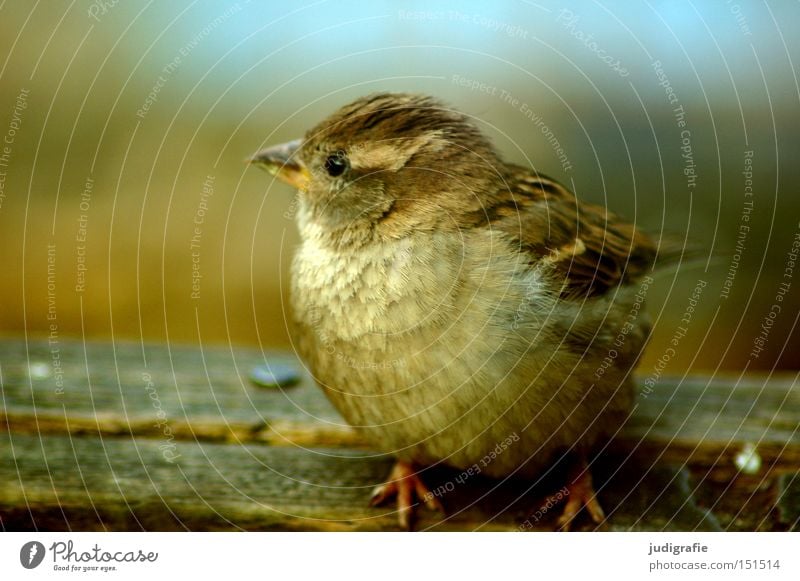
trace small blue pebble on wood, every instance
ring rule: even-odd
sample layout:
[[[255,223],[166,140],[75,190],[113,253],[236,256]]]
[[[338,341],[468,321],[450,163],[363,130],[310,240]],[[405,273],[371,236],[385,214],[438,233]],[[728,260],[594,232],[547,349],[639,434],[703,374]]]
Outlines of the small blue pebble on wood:
[[[271,363],[264,365],[258,365],[252,368],[249,375],[250,381],[257,386],[267,388],[279,388],[291,386],[296,384],[300,381],[301,377],[298,369],[291,365],[278,363]]]

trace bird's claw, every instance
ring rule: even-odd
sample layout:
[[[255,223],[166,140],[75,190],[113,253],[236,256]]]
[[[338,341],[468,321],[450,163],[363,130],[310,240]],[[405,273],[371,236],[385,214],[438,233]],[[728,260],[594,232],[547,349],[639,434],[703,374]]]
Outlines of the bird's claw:
[[[575,468],[571,473],[570,479],[567,489],[569,493],[562,513],[557,522],[558,529],[562,531],[568,531],[577,514],[585,507],[591,518],[597,525],[605,521],[605,515],[594,490],[590,470],[585,461],[578,462]]]
[[[393,498],[397,498],[397,507],[398,523],[403,530],[412,530],[416,509],[420,501],[431,510],[444,513],[444,509],[440,501],[428,488],[421,479],[410,463],[398,461],[393,468],[386,483],[380,485],[374,489],[369,502],[370,506],[379,506]]]

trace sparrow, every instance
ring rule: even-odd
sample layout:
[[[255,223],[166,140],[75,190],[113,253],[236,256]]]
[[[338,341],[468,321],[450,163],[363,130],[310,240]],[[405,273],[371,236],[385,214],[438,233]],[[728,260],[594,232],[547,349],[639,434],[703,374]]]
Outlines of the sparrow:
[[[634,394],[631,374],[650,334],[638,282],[647,279],[656,259],[656,246],[647,236],[602,207],[579,201],[565,186],[533,169],[504,161],[472,118],[429,96],[398,93],[370,94],[341,108],[297,140],[258,151],[250,160],[298,190],[296,218],[301,240],[291,268],[292,341],[320,387],[348,423],[381,450],[397,459],[386,483],[375,489],[371,502],[376,505],[395,499],[400,527],[409,529],[420,504],[442,511],[441,499],[424,484],[422,470],[441,464],[463,471],[475,466],[484,475],[497,478],[538,476],[566,453],[570,461],[566,500],[557,525],[565,531],[583,508],[597,524],[605,519],[593,487],[589,464],[592,452],[616,433],[629,414]]]

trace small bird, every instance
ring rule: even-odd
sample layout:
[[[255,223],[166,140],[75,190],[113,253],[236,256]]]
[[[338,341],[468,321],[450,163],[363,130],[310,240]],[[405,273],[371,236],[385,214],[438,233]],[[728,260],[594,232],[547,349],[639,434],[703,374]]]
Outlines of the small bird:
[[[634,392],[630,375],[646,342],[650,327],[642,309],[640,280],[646,278],[655,261],[656,248],[650,239],[603,208],[579,201],[567,188],[536,170],[504,161],[469,117],[427,95],[382,93],[365,96],[339,109],[300,139],[260,151],[250,161],[298,189],[296,219],[302,241],[292,264],[292,340],[321,388],[346,421],[381,450],[397,458],[387,482],[374,491],[372,505],[396,499],[400,526],[409,530],[419,504],[441,511],[442,505],[419,476],[422,469],[440,464],[463,470],[477,465],[483,476],[538,476],[563,454],[569,454],[568,494],[558,525],[565,531],[583,507],[597,524],[606,518],[594,492],[588,461],[593,450],[614,435],[628,416]]]

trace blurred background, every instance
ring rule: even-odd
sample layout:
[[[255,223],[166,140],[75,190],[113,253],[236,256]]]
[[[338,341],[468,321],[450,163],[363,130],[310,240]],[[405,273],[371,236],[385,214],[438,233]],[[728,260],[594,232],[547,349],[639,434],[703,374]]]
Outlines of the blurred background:
[[[656,324],[642,373],[680,373],[691,370],[799,368],[800,268],[794,264],[800,232],[800,91],[798,83],[800,4],[787,2],[570,2],[423,2],[144,2],[104,0],[65,2],[0,2],[0,145],[0,330],[5,337],[48,337],[290,347],[285,323],[288,267],[298,238],[292,218],[292,191],[242,161],[264,145],[296,138],[340,105],[371,91],[430,92],[475,117],[509,160],[533,166],[571,186],[581,199],[603,204],[656,236],[689,241],[699,250],[694,256],[654,276],[647,307]]]

